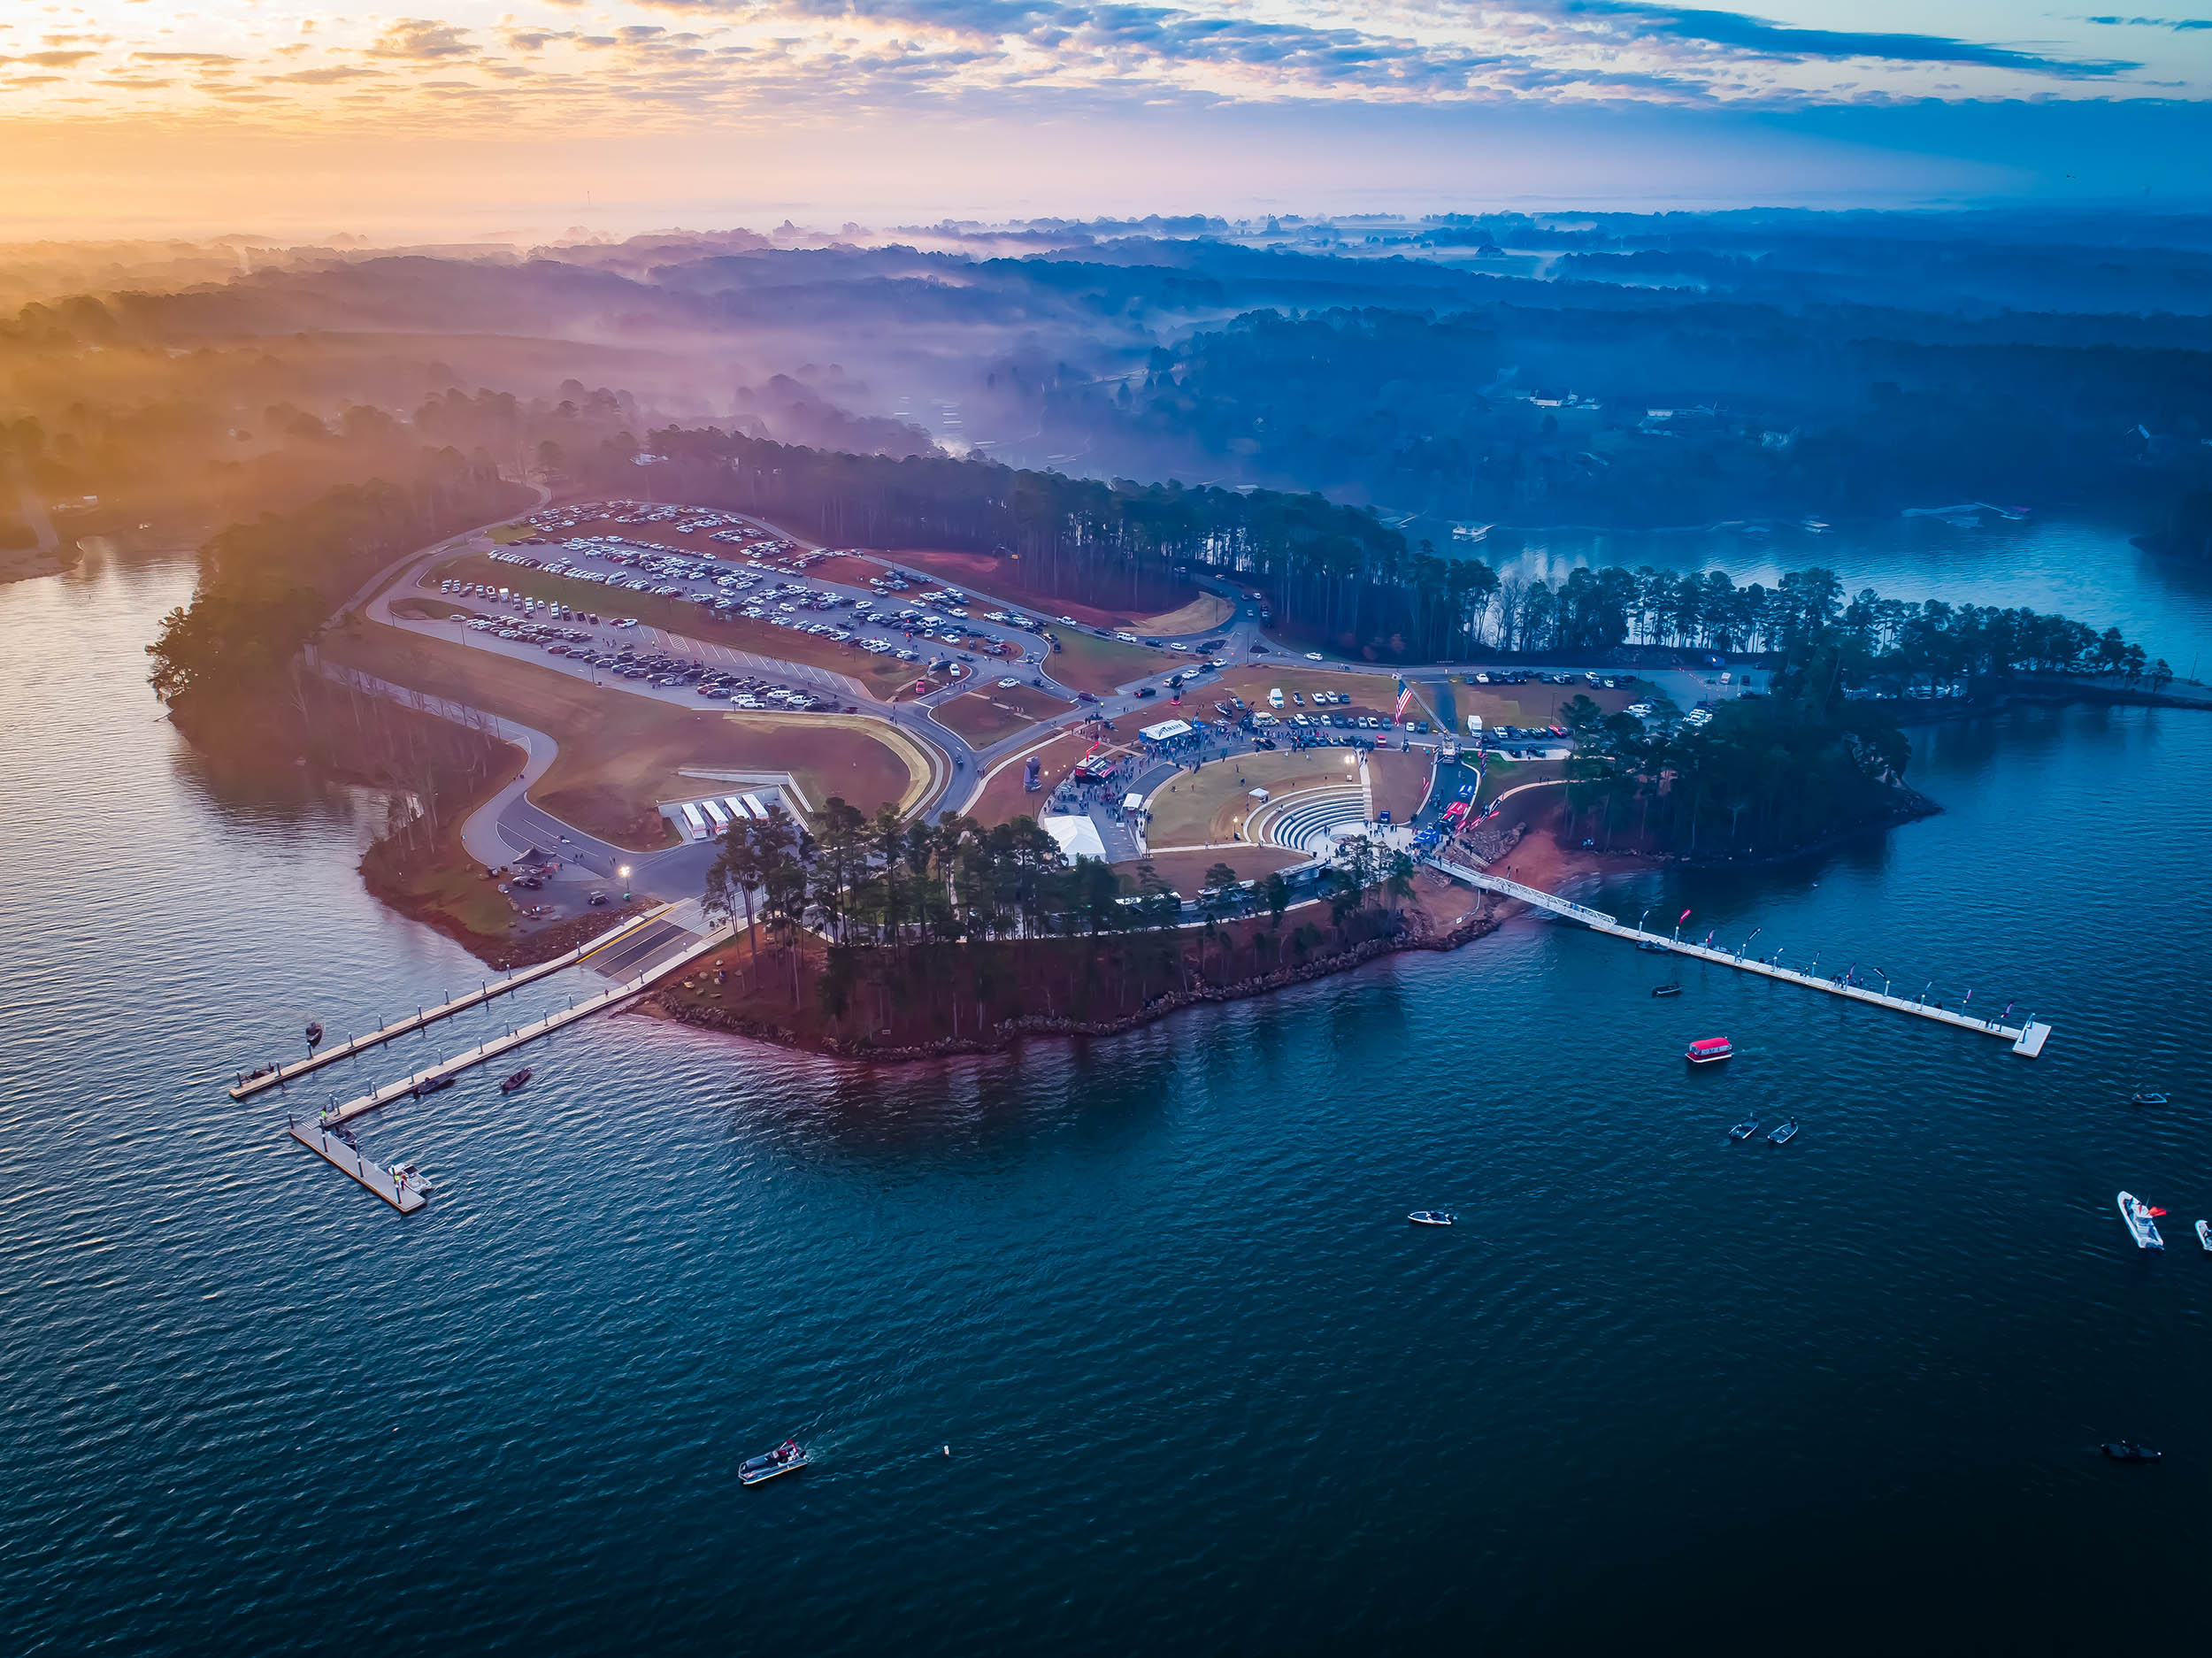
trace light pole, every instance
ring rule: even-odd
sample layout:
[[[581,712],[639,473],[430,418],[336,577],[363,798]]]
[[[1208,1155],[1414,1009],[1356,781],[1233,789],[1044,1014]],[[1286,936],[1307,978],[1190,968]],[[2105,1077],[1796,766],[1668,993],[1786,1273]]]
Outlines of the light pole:
[[[626,889],[626,886],[631,873],[631,866],[625,864],[618,866],[618,876],[625,884],[626,889],[623,894],[623,899],[626,903],[631,900],[631,893]]]
[[[1744,959],[1749,945],[1755,938],[1763,929],[1755,926],[1752,934],[1748,935],[1738,950],[1738,958],[1740,963]]]

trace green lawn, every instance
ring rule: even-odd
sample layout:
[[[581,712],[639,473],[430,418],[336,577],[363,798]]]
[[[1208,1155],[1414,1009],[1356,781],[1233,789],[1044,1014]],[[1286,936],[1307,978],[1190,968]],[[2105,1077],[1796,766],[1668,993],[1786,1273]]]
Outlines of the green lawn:
[[[1045,669],[1051,677],[1071,689],[1104,696],[1118,686],[1157,672],[1194,662],[1194,658],[1171,655],[1085,633],[1062,625],[1052,629],[1061,640],[1061,649],[1052,655]]]

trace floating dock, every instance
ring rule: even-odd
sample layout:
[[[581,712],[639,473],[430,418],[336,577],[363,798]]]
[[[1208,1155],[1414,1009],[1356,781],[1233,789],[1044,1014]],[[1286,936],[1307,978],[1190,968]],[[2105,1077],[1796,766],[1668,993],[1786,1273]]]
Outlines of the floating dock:
[[[404,1215],[424,1208],[428,1199],[415,1182],[367,1160],[350,1141],[324,1127],[294,1123],[289,1130],[292,1138],[310,1148]]]
[[[2053,1027],[2033,1020],[2016,1027],[1871,990],[1651,933],[1624,924],[1608,914],[1512,880],[1490,875],[1432,853],[1424,860],[1448,878],[1516,900],[1578,922],[1603,933],[1662,947],[1670,954],[1686,956],[1941,1023],[1974,1032],[2008,1040],[2013,1053],[2031,1059],[2039,1055]]]
[[[620,941],[663,917],[676,906],[664,904],[626,920],[601,936],[549,961],[526,968],[458,997],[347,1041],[322,1048],[302,1060],[240,1080],[227,1090],[233,1100],[243,1100],[269,1088],[280,1086],[327,1066],[498,998],[577,963]]]
[[[735,930],[727,925],[714,928],[674,956],[649,967],[631,979],[449,1059],[417,1071],[319,1114],[319,1123],[334,1126],[399,1099],[417,1094],[426,1084],[458,1074],[513,1051],[558,1029],[613,1008],[641,994],[658,980],[730,940]]]

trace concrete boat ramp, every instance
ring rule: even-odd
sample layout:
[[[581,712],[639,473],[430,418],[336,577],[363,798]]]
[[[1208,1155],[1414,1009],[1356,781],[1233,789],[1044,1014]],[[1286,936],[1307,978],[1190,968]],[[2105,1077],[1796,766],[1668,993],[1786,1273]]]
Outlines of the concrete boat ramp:
[[[403,1213],[412,1213],[425,1206],[428,1187],[365,1158],[345,1126],[352,1120],[401,1099],[427,1095],[435,1084],[509,1055],[557,1030],[619,1007],[644,994],[659,981],[731,940],[737,930],[728,923],[695,933],[680,925],[665,910],[637,921],[650,924],[633,933],[626,924],[619,953],[610,953],[609,973],[627,971],[631,974],[604,990],[449,1058],[388,1082],[357,1097],[319,1112],[313,1122],[292,1121],[289,1135]],[[604,939],[584,949],[585,956],[605,947]]]
[[[1477,868],[1432,854],[1424,860],[1450,879],[1553,913],[1615,936],[1662,947],[1670,954],[1700,960],[1940,1023],[1967,1031],[2009,1040],[2012,1053],[2029,1058],[2039,1057],[2053,1027],[2032,1019],[2021,1026],[2010,1026],[1832,979],[1819,978],[1772,963],[1647,932],[1622,923],[1610,915],[1519,882],[1487,874]]]

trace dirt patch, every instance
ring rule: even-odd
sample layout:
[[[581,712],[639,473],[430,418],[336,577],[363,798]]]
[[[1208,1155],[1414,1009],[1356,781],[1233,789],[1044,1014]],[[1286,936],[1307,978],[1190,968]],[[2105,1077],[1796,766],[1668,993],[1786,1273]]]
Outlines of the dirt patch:
[[[1041,786],[1035,793],[1024,791],[1025,763],[1019,756],[1002,765],[965,813],[988,826],[1008,822],[1019,816],[1035,817],[1041,812],[1054,788],[1084,756],[1091,745],[1091,738],[1073,733],[1052,739],[1035,751],[1040,761]]]
[[[1065,713],[1071,705],[1026,685],[1002,688],[992,684],[953,698],[933,710],[936,719],[978,748],[986,748],[1056,715]]]
[[[1225,626],[1234,617],[1236,605],[1215,594],[1202,592],[1187,603],[1173,610],[1138,621],[1125,629],[1145,636],[1167,637],[1187,642],[1196,642],[1197,636]]]
[[[1016,554],[1002,557],[978,553],[901,549],[884,554],[886,561],[917,571],[966,591],[1001,597],[1055,618],[1064,614],[1094,626],[1135,632],[1158,633],[1143,619],[1164,611],[1172,615],[1205,595],[1193,583],[1161,582],[1133,595],[1111,599],[1095,595],[1087,603],[1049,592],[1040,578],[1033,580],[1027,562]]]
[[[531,792],[536,803],[586,832],[638,851],[674,844],[675,836],[654,806],[682,767],[790,772],[817,805],[836,794],[866,811],[905,796],[913,779],[902,756],[853,723],[799,716],[749,715],[680,708],[586,682],[526,662],[361,622],[326,636],[323,653],[334,663],[494,713],[551,734],[560,745],[560,756]],[[672,796],[709,793],[708,786],[694,780]]]

